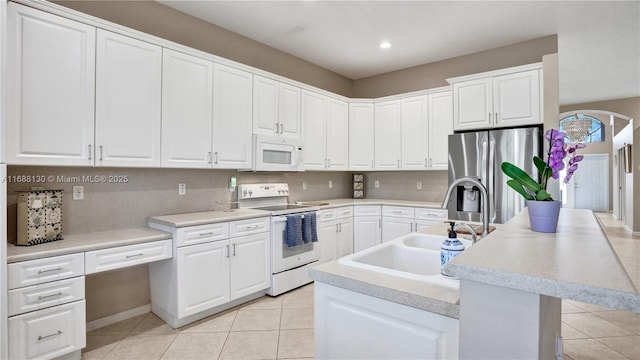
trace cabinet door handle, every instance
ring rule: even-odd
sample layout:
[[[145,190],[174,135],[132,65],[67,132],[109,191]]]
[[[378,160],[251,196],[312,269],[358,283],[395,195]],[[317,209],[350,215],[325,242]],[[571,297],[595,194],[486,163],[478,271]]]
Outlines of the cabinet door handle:
[[[211,164],[212,162],[212,152],[209,151],[207,154],[207,160],[208,164]]]
[[[127,259],[143,256],[144,256],[144,253],[137,253],[139,254],[127,255],[124,257]]]
[[[214,163],[217,164],[218,164],[218,152],[214,152]]]
[[[233,250],[233,254],[231,255],[236,256],[237,252],[236,248],[236,244],[234,244],[236,243],[232,244]]]
[[[62,296],[63,294],[62,292],[58,292],[53,294],[42,296],[38,296],[38,300],[41,300],[53,297]]]
[[[103,161],[103,146],[101,145],[100,144],[99,149],[100,155],[99,160],[102,161]]]
[[[282,135],[284,131],[284,124],[280,124],[280,134]]]
[[[342,232],[342,226],[340,225],[342,225],[340,222],[339,227],[339,232]]]
[[[380,219],[378,220],[379,228],[381,228],[381,220]]]
[[[493,122],[492,121],[491,117],[491,113],[488,114],[489,119],[489,123]]]
[[[328,168],[332,167],[331,166],[331,159],[328,159]]]
[[[230,245],[226,245],[226,257],[229,258],[230,256]]]
[[[495,116],[496,117],[494,117],[496,122],[497,122],[499,118],[498,119],[498,114],[496,111]]]
[[[47,335],[43,336],[38,336],[37,340],[39,341],[53,336],[61,335],[63,332],[62,330],[58,330],[57,332]]]
[[[92,160],[92,146],[90,143],[88,146],[88,160]]]
[[[338,224],[335,224],[335,232],[338,233],[339,232],[339,228]]]
[[[398,158],[397,163],[397,167],[400,168],[400,161]]]
[[[38,270],[38,274],[41,274],[51,272],[63,270],[63,268],[61,267],[56,267],[58,268],[53,268],[45,270]]]
[[[424,162],[425,167],[428,167],[428,160],[429,159],[425,158],[425,164]]]

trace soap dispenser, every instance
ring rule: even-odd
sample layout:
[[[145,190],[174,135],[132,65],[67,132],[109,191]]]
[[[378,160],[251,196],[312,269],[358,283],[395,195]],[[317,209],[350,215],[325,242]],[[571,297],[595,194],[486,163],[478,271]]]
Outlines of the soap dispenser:
[[[450,222],[451,226],[449,230],[448,237],[441,245],[441,274],[448,277],[445,271],[445,265],[452,259],[456,256],[460,254],[466,247],[457,239],[457,235],[455,231],[455,222]]]

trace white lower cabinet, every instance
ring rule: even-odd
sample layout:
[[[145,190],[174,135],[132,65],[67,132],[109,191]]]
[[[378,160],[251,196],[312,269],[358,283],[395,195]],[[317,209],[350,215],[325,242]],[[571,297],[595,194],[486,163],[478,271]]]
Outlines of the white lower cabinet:
[[[446,209],[428,208],[418,208],[399,206],[390,206],[384,205],[382,208],[382,241],[386,242],[407,234],[418,231],[441,222],[445,221],[448,215]]]
[[[321,253],[319,262],[321,263],[333,260],[341,257],[345,255],[353,253],[354,247],[354,234],[353,207],[349,206],[335,209],[322,210],[318,212],[318,235]]]
[[[9,343],[9,359],[50,359],[80,350],[86,346],[85,334],[86,330],[85,311],[85,301],[81,300],[67,304],[57,306],[12,317],[8,321]]]
[[[176,228],[154,223],[149,226],[174,233],[175,256],[169,260],[156,262],[149,264],[152,311],[170,325],[175,328],[182,326],[222,310],[235,300],[263,291],[270,286],[270,218],[261,218],[180,228]]]
[[[459,320],[375,297],[317,282],[314,289],[315,317],[315,356],[319,359],[458,359]]]
[[[354,206],[353,229],[354,239],[354,253],[381,243],[381,233],[382,229],[381,218],[381,205],[360,205],[358,206]]]

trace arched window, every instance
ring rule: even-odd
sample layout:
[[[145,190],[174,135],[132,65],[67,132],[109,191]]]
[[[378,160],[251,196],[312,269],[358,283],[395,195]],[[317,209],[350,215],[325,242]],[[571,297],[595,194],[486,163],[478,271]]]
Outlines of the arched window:
[[[570,143],[581,142],[591,143],[596,142],[605,142],[605,128],[603,123],[598,119],[592,116],[579,114],[575,114],[561,119],[559,123],[560,131],[565,132],[567,135],[565,141]]]

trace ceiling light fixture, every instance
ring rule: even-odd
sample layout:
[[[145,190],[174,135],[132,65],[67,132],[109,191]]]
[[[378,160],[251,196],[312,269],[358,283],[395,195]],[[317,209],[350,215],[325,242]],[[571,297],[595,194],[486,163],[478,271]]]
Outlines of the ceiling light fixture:
[[[387,49],[391,47],[392,46],[390,42],[384,41],[380,43],[379,47],[382,49]]]

